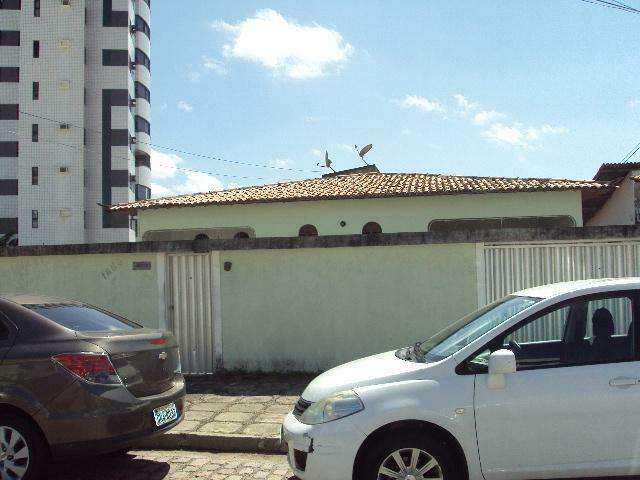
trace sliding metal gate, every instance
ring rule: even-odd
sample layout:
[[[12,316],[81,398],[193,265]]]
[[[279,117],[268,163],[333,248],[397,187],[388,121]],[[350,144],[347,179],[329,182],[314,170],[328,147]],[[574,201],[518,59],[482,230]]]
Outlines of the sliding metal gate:
[[[218,286],[215,278],[216,270],[213,254],[172,254],[167,256],[167,306],[169,314],[169,327],[177,338],[179,342],[183,372],[190,374],[208,374],[214,372],[216,363],[214,316],[214,305]]]
[[[564,281],[597,278],[640,276],[640,241],[613,241],[529,244],[482,245],[478,250],[478,298],[480,307],[515,291],[530,287]]]

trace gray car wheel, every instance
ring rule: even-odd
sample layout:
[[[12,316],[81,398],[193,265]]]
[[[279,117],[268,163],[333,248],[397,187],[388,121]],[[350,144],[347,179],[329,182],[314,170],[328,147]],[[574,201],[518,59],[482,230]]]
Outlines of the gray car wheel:
[[[39,431],[27,420],[19,416],[0,414],[0,480],[35,480],[40,478],[43,467],[47,459],[47,447]]]
[[[4,480],[23,479],[26,475],[29,466],[30,452],[28,444],[20,432],[9,426],[0,425],[0,477]]]

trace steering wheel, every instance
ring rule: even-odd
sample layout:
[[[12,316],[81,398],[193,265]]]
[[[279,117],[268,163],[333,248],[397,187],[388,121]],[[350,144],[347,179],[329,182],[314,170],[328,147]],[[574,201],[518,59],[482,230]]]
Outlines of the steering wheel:
[[[510,340],[508,343],[509,347],[515,352],[513,353],[521,351],[522,349],[521,345],[515,340]]]

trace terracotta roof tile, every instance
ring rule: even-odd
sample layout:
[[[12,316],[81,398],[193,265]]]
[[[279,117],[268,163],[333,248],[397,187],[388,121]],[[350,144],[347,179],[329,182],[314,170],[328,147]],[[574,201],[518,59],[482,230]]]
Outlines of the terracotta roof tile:
[[[448,175],[405,173],[366,173],[364,174],[340,175],[324,178],[319,178],[209,192],[146,200],[112,206],[111,210],[128,210],[217,204],[222,205],[237,204],[347,199],[383,198],[464,194],[523,192],[584,190],[609,188],[609,183],[588,180],[455,176]]]

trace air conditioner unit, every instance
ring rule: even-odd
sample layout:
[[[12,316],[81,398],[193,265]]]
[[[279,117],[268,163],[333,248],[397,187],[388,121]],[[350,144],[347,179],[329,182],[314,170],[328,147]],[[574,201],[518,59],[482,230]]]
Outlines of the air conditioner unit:
[[[130,32],[133,34],[137,32],[137,26],[135,25],[131,25],[130,28]]]
[[[130,100],[130,107],[135,107],[137,104],[137,100],[133,98],[131,99]]]
[[[66,7],[70,7],[71,5],[71,0],[61,0],[62,5]]]
[[[63,166],[62,165],[59,169],[60,173],[68,173],[69,171],[69,167]]]
[[[137,141],[136,137],[131,137],[130,142],[133,146],[134,145],[138,142]]]
[[[71,128],[70,124],[65,123],[61,123],[63,124],[60,124],[60,130],[67,131],[69,131]]]
[[[60,40],[60,48],[64,50],[69,50],[71,47],[71,41],[68,39],[64,39]]]
[[[71,213],[69,209],[61,209],[60,212],[60,216],[63,217],[70,217],[71,215]]]

